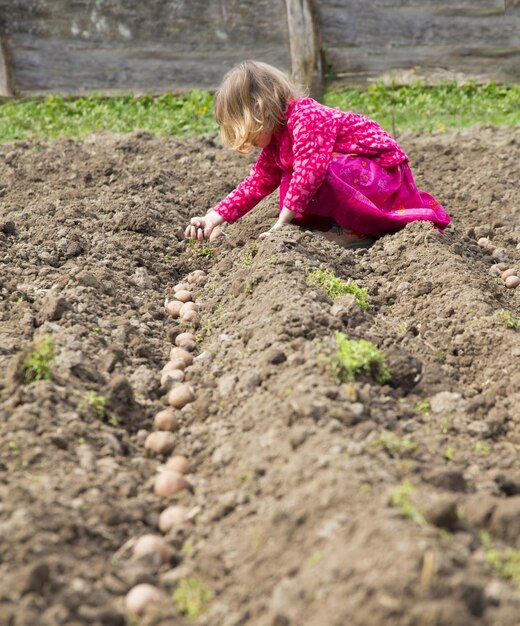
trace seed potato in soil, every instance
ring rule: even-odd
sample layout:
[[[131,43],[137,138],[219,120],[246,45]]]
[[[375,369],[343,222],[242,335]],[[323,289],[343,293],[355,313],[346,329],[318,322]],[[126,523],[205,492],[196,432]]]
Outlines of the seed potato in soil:
[[[247,173],[252,157],[233,156],[212,136],[184,139],[95,134],[83,141],[15,142],[0,147],[0,413],[0,577],[0,623],[12,626],[123,626],[137,623],[124,599],[138,584],[160,589],[139,620],[140,624],[363,626],[397,625],[516,626],[519,620],[520,480],[520,289],[507,289],[491,266],[520,267],[519,132],[482,126],[433,135],[401,134],[398,139],[408,153],[418,186],[434,193],[454,218],[443,235],[426,223],[414,223],[395,234],[382,237],[369,250],[341,250],[314,233],[289,226],[261,243],[257,238],[277,214],[276,197],[268,199],[213,243],[186,243],[182,233],[190,217],[210,209]],[[389,374],[382,378],[373,367],[349,381],[336,362],[338,334],[377,345]],[[168,407],[167,394],[181,385],[194,391],[188,403],[171,410],[173,449],[157,454],[145,447],[157,414]],[[158,497],[153,489],[169,455],[186,457],[191,467],[186,490]],[[367,289],[369,308],[361,309],[353,296],[332,297],[308,278],[316,268]],[[198,309],[198,323],[190,327],[164,309],[178,297],[181,283]],[[163,535],[168,559],[134,556],[131,549],[140,536]],[[161,387],[164,365],[182,357],[184,381]],[[189,512],[171,524],[159,526],[160,513],[173,505]],[[196,336],[185,355],[174,344],[184,331]],[[495,252],[477,245],[480,238],[489,238]],[[197,599],[194,607],[185,601],[191,590]]]

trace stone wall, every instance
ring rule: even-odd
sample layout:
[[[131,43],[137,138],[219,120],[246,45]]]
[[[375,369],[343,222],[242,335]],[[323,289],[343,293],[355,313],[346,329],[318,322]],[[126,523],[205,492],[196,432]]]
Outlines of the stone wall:
[[[501,80],[520,81],[520,0],[254,0],[48,0],[0,0],[0,94],[15,93],[21,95],[55,92],[78,94],[88,92],[149,92],[180,91],[195,87],[214,88],[228,69],[240,59],[253,58],[275,64],[285,70],[305,68],[315,87],[321,68],[320,48],[327,67],[338,83],[365,82],[389,73],[402,72],[419,76],[442,75]]]

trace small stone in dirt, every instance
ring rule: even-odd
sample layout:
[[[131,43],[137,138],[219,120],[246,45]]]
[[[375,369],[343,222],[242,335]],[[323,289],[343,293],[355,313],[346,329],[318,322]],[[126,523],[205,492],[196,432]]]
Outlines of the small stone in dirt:
[[[45,586],[50,580],[50,569],[48,564],[44,562],[39,563],[28,566],[20,575],[20,590],[21,594],[34,593],[42,593]]]
[[[176,445],[176,437],[172,432],[164,431],[157,431],[149,434],[145,442],[145,448],[159,454],[170,454]]]
[[[214,521],[219,520],[231,513],[235,509],[237,504],[235,492],[230,491],[219,496],[215,505],[209,513],[209,518]]]
[[[516,471],[506,475],[502,474],[503,473],[499,474],[495,477],[495,481],[500,489],[505,495],[509,497],[511,496],[520,495],[520,471]]]
[[[429,281],[425,281],[417,286],[415,290],[415,295],[417,296],[426,295],[431,293],[433,289],[433,284]]]
[[[141,289],[152,289],[153,285],[147,270],[145,267],[137,267],[134,272],[131,278],[131,282],[135,285]]]
[[[466,405],[466,401],[459,392],[453,392],[445,391],[438,393],[430,399],[430,407],[432,412],[437,414],[442,413],[457,412],[455,411],[463,410]]]
[[[219,393],[222,397],[226,397],[230,396],[233,392],[235,388],[237,381],[237,377],[231,374],[223,376],[219,379],[217,384]]]
[[[266,362],[276,365],[281,364],[287,360],[285,353],[281,350],[276,348],[272,348],[267,351],[266,358]]]
[[[502,249],[498,248],[491,251],[492,253],[491,258],[496,261],[502,262],[506,262],[508,260],[508,256],[506,252]]]
[[[120,374],[116,374],[108,383],[108,399],[110,404],[115,405],[132,406],[134,403],[134,395],[132,386],[124,375]]]
[[[91,287],[97,290],[101,290],[101,284],[97,278],[91,273],[86,271],[83,271],[78,274],[76,278],[77,282],[82,286]]]
[[[79,464],[82,469],[86,471],[94,471],[96,464],[96,459],[94,451],[92,447],[87,444],[80,444],[77,448],[76,452],[78,457]]]
[[[426,481],[438,488],[459,492],[465,492],[467,488],[467,484],[462,472],[455,470],[450,470],[442,468],[438,468],[433,470],[425,476]]]
[[[465,522],[478,528],[486,526],[497,504],[497,499],[486,493],[476,493],[468,496],[464,502],[463,507],[463,515]]]
[[[496,507],[493,512],[491,519],[489,528],[492,535],[498,537],[504,541],[513,545],[518,548],[520,545],[520,496],[513,496],[506,499],[499,500]]]
[[[60,319],[68,307],[67,301],[62,297],[57,296],[54,294],[47,294],[43,299],[36,317],[37,323],[41,325],[46,321],[56,321]]]
[[[454,528],[458,522],[457,506],[458,502],[457,498],[448,494],[435,496],[425,503],[420,507],[421,511],[428,522],[436,526],[450,530]]]
[[[8,220],[1,223],[0,224],[0,229],[4,234],[8,236],[12,236],[16,234],[16,230],[15,223],[12,221]]]
[[[216,465],[227,465],[234,457],[235,453],[235,449],[231,443],[227,442],[215,450],[212,455],[212,462]]]

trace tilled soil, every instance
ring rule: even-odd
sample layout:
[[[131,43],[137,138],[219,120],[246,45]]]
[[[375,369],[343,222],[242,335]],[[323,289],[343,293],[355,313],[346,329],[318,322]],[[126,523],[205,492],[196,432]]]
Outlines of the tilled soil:
[[[476,128],[424,137],[408,134],[398,137],[409,156],[418,185],[436,195],[454,218],[444,235],[418,222],[362,251],[341,250],[317,234],[291,226],[261,243],[256,237],[276,216],[276,197],[263,203],[211,245],[186,245],[182,231],[189,217],[206,211],[245,175],[248,160],[223,151],[213,136],[192,140],[97,134],[84,141],[20,142],[2,146],[0,157],[0,368],[0,451],[0,623],[12,626],[146,625],[377,626],[518,626],[520,611],[518,552],[520,545],[520,334],[520,290],[508,289],[488,269],[499,260],[520,270],[520,134],[512,129]],[[160,498],[153,493],[153,479],[165,458],[145,450],[144,442],[167,395],[159,380],[177,334],[187,328],[196,334],[195,362],[186,372],[197,398],[178,412],[175,452],[192,460],[191,489],[171,498]],[[336,331],[377,344],[386,360],[392,379],[382,386],[370,375],[342,383],[335,372]],[[131,539],[158,531],[159,512],[175,501],[193,510],[194,520],[167,533],[169,563],[131,556]],[[207,271],[207,280],[193,291],[202,316],[196,329],[166,316],[163,305],[177,284],[196,268]],[[334,301],[320,288],[309,284],[308,273],[319,267],[369,290],[370,309],[363,312],[349,296]],[[52,337],[55,353],[51,379],[25,383],[22,370],[26,358],[42,338]],[[165,598],[139,620],[127,614],[123,598],[134,585],[144,582],[159,586]],[[182,608],[172,595],[187,579],[210,590],[208,601]],[[493,256],[476,244],[478,237],[489,237],[499,250]],[[106,411],[97,412],[93,393],[106,401]],[[517,559],[515,576],[503,554]]]

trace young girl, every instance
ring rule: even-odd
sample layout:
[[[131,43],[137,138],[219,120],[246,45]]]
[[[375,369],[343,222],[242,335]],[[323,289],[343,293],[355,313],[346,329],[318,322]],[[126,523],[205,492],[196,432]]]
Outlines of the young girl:
[[[411,221],[428,220],[441,230],[449,224],[450,218],[433,196],[417,189],[405,153],[393,138],[375,122],[361,115],[327,107],[310,98],[303,98],[282,72],[264,63],[245,61],[233,68],[225,77],[215,97],[215,113],[224,143],[240,153],[249,153],[253,147],[261,148],[261,152],[249,175],[231,193],[204,216],[192,218],[185,232],[186,237],[199,240],[214,239],[219,230],[215,228],[224,222],[233,223],[254,207],[259,201],[280,186],[280,211],[278,219],[268,232],[260,234],[262,238],[289,223],[323,231],[326,237],[346,247],[369,246],[374,237],[396,231]]]

